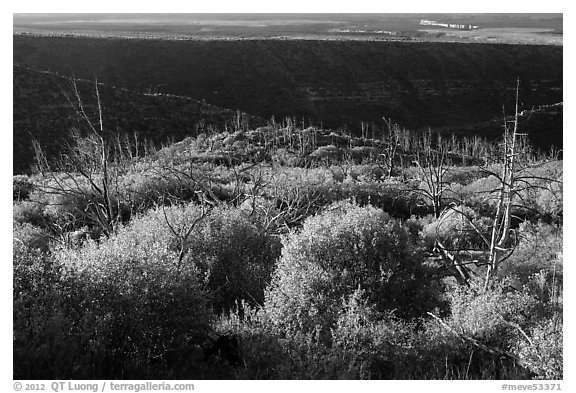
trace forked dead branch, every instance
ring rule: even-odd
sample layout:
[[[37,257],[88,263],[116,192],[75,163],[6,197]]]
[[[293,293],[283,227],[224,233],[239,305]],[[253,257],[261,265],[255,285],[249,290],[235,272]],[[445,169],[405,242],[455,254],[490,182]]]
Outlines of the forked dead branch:
[[[488,198],[496,200],[495,209],[491,219],[491,226],[487,231],[474,223],[474,218],[457,204],[451,203],[439,215],[438,229],[447,218],[455,213],[464,221],[469,228],[477,234],[484,244],[485,248],[479,260],[461,259],[462,255],[473,255],[477,257],[477,249],[464,249],[450,250],[442,244],[442,240],[438,237],[436,241],[436,248],[448,264],[454,267],[457,271],[459,280],[464,283],[468,283],[470,276],[468,265],[472,263],[486,267],[484,282],[484,290],[488,289],[491,283],[496,277],[500,266],[513,254],[518,242],[517,234],[513,226],[513,219],[522,219],[514,214],[514,209],[521,208],[527,210],[533,209],[524,203],[522,192],[532,188],[540,188],[550,192],[548,188],[535,184],[529,180],[537,180],[549,183],[562,183],[560,179],[548,178],[527,174],[527,169],[534,165],[529,162],[526,149],[528,145],[520,142],[520,138],[527,136],[519,132],[518,121],[519,112],[518,101],[520,80],[517,81],[514,116],[511,121],[504,115],[504,129],[500,155],[500,169],[499,173],[485,166],[480,168],[481,171],[497,180],[497,187],[490,191]],[[433,191],[426,194],[433,202],[435,208],[440,205],[445,185],[442,180],[448,169],[442,167],[443,161],[440,160],[428,173],[426,179]]]

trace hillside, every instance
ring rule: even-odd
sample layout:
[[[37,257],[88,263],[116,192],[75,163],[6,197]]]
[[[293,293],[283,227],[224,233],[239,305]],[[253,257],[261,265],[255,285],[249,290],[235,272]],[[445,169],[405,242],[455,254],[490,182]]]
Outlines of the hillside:
[[[187,96],[231,109],[238,109],[265,118],[291,116],[312,120],[334,128],[341,127],[357,131],[361,122],[379,121],[385,115],[412,129],[432,127],[463,127],[501,117],[503,104],[511,109],[516,77],[520,78],[522,107],[527,108],[562,102],[562,47],[544,46],[441,43],[295,40],[164,40],[116,39],[14,35],[14,63],[40,70],[48,70],[90,79],[96,74],[103,82],[139,91],[151,90]]]
[[[550,105],[546,105],[539,107],[524,110],[520,113],[519,120],[519,126],[523,134],[527,134],[533,147],[545,152],[551,149],[562,150],[563,144],[563,102]],[[491,120],[477,123],[463,127],[451,127],[435,128],[436,132],[446,135],[468,136],[473,135],[479,135],[489,140],[498,140],[502,137],[503,123],[502,115],[500,118],[496,118]],[[513,120],[512,116],[508,116],[508,120]]]
[[[211,126],[222,129],[236,121],[238,115],[236,111],[225,109],[185,97],[155,94],[145,94],[105,85],[99,86],[103,108],[105,129],[120,135],[137,133],[141,141],[146,139],[158,145],[171,139],[179,140],[191,134],[195,135]],[[67,100],[65,94],[72,95],[71,79],[51,73],[34,71],[20,66],[14,66],[13,71],[14,90],[13,95],[14,110],[13,114],[14,140],[13,172],[18,173],[28,172],[34,156],[31,140],[36,139],[47,149],[48,156],[54,156],[68,137],[71,128],[79,127],[78,120],[71,105]],[[95,110],[94,82],[79,79],[77,86],[88,109]],[[241,113],[241,119],[249,120],[251,124],[258,125],[262,120]]]

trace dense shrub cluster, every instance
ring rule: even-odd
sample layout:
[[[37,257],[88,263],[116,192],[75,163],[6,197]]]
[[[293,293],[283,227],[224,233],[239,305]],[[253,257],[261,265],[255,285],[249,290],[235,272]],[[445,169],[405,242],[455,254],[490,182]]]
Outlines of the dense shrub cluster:
[[[13,200],[18,201],[27,199],[34,188],[33,184],[30,180],[28,176],[23,175],[13,176]]]
[[[413,378],[418,376],[408,374],[411,371],[406,364],[413,349],[414,337],[414,324],[397,318],[390,312],[378,313],[367,298],[365,291],[357,289],[342,300],[337,312],[333,327],[329,332],[322,333],[318,328],[311,331],[293,330],[279,331],[266,310],[255,310],[243,304],[239,310],[220,320],[217,328],[224,332],[236,334],[241,337],[244,359],[246,367],[234,370],[235,377],[253,379],[370,379]]]
[[[200,205],[190,204],[182,207],[177,206],[153,210],[141,217],[133,219],[126,227],[121,228],[115,236],[100,244],[93,242],[78,250],[71,249],[63,250],[58,254],[58,258],[67,264],[98,269],[102,266],[115,266],[119,269],[126,265],[143,264],[136,272],[154,268],[159,263],[176,272],[180,271],[195,276],[199,283],[210,296],[211,303],[216,310],[230,307],[242,298],[260,304],[263,300],[263,291],[269,279],[275,258],[279,249],[277,240],[269,236],[242,211],[225,207],[214,209],[207,214]],[[193,227],[188,237],[184,238],[186,232]],[[193,226],[196,219],[200,220]]]
[[[44,215],[43,209],[43,205],[34,201],[22,201],[14,203],[13,208],[13,221],[16,223],[23,224],[28,223],[35,226],[45,226],[47,221]]]
[[[504,282],[481,294],[479,285],[469,289],[460,288],[447,292],[452,312],[444,320],[444,325],[433,319],[410,321],[399,318],[389,311],[379,312],[365,291],[357,288],[339,301],[331,329],[324,333],[319,326],[312,330],[290,329],[279,329],[275,321],[278,316],[267,309],[253,309],[245,304],[228,316],[221,318],[217,326],[220,331],[241,336],[245,367],[231,371],[236,378],[315,379],[488,379],[562,378],[562,322],[555,317],[550,318],[546,305],[535,300],[527,292],[511,293]],[[511,357],[494,354],[478,348],[461,337],[467,337],[497,350],[507,351]]]
[[[519,292],[508,289],[504,281],[490,290],[481,291],[481,285],[474,285],[470,288],[457,288],[449,294],[451,315],[448,321],[456,330],[474,338],[479,339],[484,343],[499,348],[503,348],[521,333],[510,323],[526,328],[529,322],[537,318],[540,310],[538,310],[539,303],[526,292]]]
[[[131,259],[122,259],[127,251],[113,248],[130,246],[130,244],[104,244],[100,252],[89,245],[91,259],[81,259],[83,254],[75,255],[71,252],[61,253],[52,258],[29,249],[16,248],[14,258],[14,321],[16,334],[14,340],[15,362],[15,375],[31,378],[142,378],[157,372],[152,366],[154,359],[161,359],[166,351],[192,344],[199,345],[208,338],[210,317],[205,291],[200,287],[195,270],[178,271],[173,264],[165,263],[165,255],[159,250],[146,249],[147,255],[133,254]]]
[[[22,246],[29,249],[38,250],[45,253],[49,249],[50,237],[49,232],[42,228],[33,225],[27,222],[21,223],[15,221],[13,225],[13,238],[15,242],[17,242]]]
[[[381,210],[373,207],[362,207],[346,202],[331,206],[325,212],[307,220],[300,232],[285,239],[280,260],[271,285],[267,292],[266,305],[273,322],[283,328],[310,331],[318,326],[322,329],[329,329],[335,322],[342,299],[347,297],[358,288],[365,290],[370,300],[380,311],[396,309],[398,314],[412,317],[421,315],[422,311],[434,306],[434,287],[427,275],[421,259],[414,251],[408,232],[397,219],[393,219]]]
[[[529,223],[522,223],[519,228],[520,237],[519,242],[514,254],[503,264],[500,274],[504,277],[510,277],[516,280],[518,286],[526,286],[532,294],[543,300],[557,298],[563,294],[558,292],[563,280],[563,262],[562,245],[563,241],[562,228],[539,222],[535,224]]]
[[[530,333],[531,338],[530,342],[526,341],[521,342],[519,351],[520,355],[534,372],[538,379],[563,379],[563,323],[562,318],[555,317],[544,321],[531,328]]]
[[[110,188],[113,228],[105,233],[95,218],[106,202],[86,178],[74,173],[41,174],[13,179],[14,378],[188,378],[307,379],[480,379],[562,378],[562,294],[563,272],[561,182],[543,183],[544,175],[561,179],[561,169],[552,163],[532,170],[539,187],[522,191],[520,200],[528,201],[539,214],[516,210],[509,243],[516,250],[500,264],[497,275],[484,287],[486,245],[478,232],[489,236],[495,211],[494,192],[499,180],[483,171],[448,168],[445,210],[437,217],[430,201],[423,197],[422,167],[399,168],[390,176],[375,147],[333,134],[318,135],[331,145],[315,145],[311,130],[294,135],[289,127],[239,131],[189,138],[148,156],[119,163]],[[450,260],[437,253],[438,240],[457,257],[475,252],[468,282],[450,277]],[[487,168],[498,173],[498,163]],[[98,173],[92,179],[101,185]]]

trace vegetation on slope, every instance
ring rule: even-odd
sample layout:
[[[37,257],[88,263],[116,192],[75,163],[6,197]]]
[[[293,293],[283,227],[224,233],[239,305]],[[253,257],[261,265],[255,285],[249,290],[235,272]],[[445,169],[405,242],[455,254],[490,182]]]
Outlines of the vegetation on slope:
[[[486,279],[490,252],[478,235],[489,232],[501,203],[494,196],[503,185],[497,175],[507,162],[505,147],[476,139],[453,139],[411,133],[389,122],[388,131],[376,139],[332,133],[287,122],[266,127],[206,132],[142,156],[130,155],[130,147],[99,133],[98,128],[76,135],[67,154],[56,160],[40,160],[37,174],[14,177],[14,377],[18,379],[43,378],[187,378],[268,378],[485,379],[562,378],[562,163],[553,157],[530,154],[527,143],[518,139],[515,175],[524,181],[513,195],[513,235],[504,246],[515,251]]]

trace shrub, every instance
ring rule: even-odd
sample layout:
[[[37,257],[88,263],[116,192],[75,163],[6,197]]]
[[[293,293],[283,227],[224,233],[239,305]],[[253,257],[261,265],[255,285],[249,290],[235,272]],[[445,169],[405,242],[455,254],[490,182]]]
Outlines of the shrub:
[[[231,308],[238,300],[244,299],[251,304],[262,304],[264,300],[264,288],[268,285],[273,268],[280,251],[280,245],[277,238],[270,236],[260,225],[255,222],[241,209],[224,207],[213,210],[203,223],[193,233],[187,245],[186,263],[194,264],[203,275],[203,284],[213,292],[213,305],[218,310]]]
[[[466,185],[471,183],[481,178],[483,174],[480,168],[474,167],[451,167],[449,171],[446,174],[447,178],[446,181],[453,184]]]
[[[499,274],[503,277],[508,276],[519,280],[520,286],[527,285],[533,294],[544,300],[548,298],[551,292],[557,290],[556,286],[561,286],[563,279],[563,264],[562,260],[563,242],[562,228],[557,227],[540,222],[536,224],[525,222],[520,225],[518,229],[519,243],[511,257],[502,264]]]
[[[444,320],[451,330],[434,320],[424,320],[419,333],[413,343],[414,350],[411,354],[410,363],[414,375],[421,375],[425,378],[444,379],[525,379],[529,377],[533,369],[519,366],[508,357],[497,356],[461,339],[459,335],[464,335],[490,347],[503,351],[518,357],[518,350],[525,339],[523,333],[548,318],[549,310],[526,292],[519,292],[510,289],[508,281],[495,282],[492,287],[484,292],[482,280],[472,280],[470,287],[457,286],[446,293],[450,306],[450,313]]]
[[[314,152],[310,153],[310,157],[320,160],[330,162],[336,161],[341,157],[343,153],[341,149],[333,145],[328,145],[326,146],[321,146],[317,148]]]
[[[37,226],[48,228],[53,231],[62,232],[68,230],[78,229],[84,226],[89,226],[93,228],[108,231],[110,224],[115,222],[118,210],[118,199],[114,189],[110,191],[111,215],[108,219],[105,209],[104,197],[92,187],[87,179],[69,174],[55,173],[50,176],[40,179],[28,200],[14,205],[14,220],[18,222],[29,222]],[[99,179],[93,178],[94,182],[99,184]]]
[[[376,311],[374,306],[370,304],[365,293],[361,290],[356,290],[344,301],[334,328],[332,332],[332,343],[329,360],[332,366],[328,368],[337,371],[333,377],[351,379],[389,379],[406,378],[405,362],[407,353],[409,353],[414,339],[414,325],[398,319],[392,312],[381,313]]]
[[[519,353],[520,357],[527,363],[529,368],[537,374],[537,379],[544,379],[559,380],[563,379],[563,324],[561,316],[560,318],[553,318],[543,321],[531,329],[531,342],[525,340],[521,342]]]
[[[245,299],[253,303],[263,303],[263,290],[268,283],[273,264],[279,252],[279,242],[269,235],[245,213],[239,209],[220,207],[214,209],[196,225],[188,238],[183,239],[184,234],[192,224],[202,213],[200,205],[190,204],[184,207],[176,206],[152,210],[142,217],[134,218],[127,226],[120,229],[117,235],[101,246],[90,245],[72,257],[80,263],[103,264],[115,263],[121,266],[139,261],[146,261],[147,266],[154,261],[158,261],[174,270],[180,268],[197,276],[200,284],[210,292],[211,303],[218,311],[233,306],[237,300]]]
[[[340,299],[335,325],[328,334],[329,340],[323,340],[321,332],[318,328],[308,332],[298,331],[279,331],[270,320],[270,315],[263,309],[258,310],[251,308],[246,304],[239,305],[239,309],[220,319],[217,330],[241,336],[243,360],[246,367],[234,370],[232,374],[235,378],[262,379],[365,379],[405,378],[409,375],[405,364],[406,354],[411,351],[411,344],[414,338],[414,325],[398,319],[391,312],[379,313],[369,302],[362,290],[354,290],[350,296]]]
[[[521,176],[526,176],[526,179],[529,183],[520,192],[523,207],[527,208],[526,214],[529,215],[536,213],[540,215],[556,217],[563,214],[563,174],[562,161],[549,161],[551,162],[541,163],[525,169],[521,172]]]
[[[129,206],[131,215],[143,213],[150,208],[163,202],[163,199],[177,199],[181,201],[189,201],[195,198],[196,185],[194,181],[184,176],[178,176],[177,172],[171,173],[168,171],[156,168],[155,170],[133,171],[119,178],[120,198],[125,206]]]
[[[356,146],[349,150],[349,152],[351,156],[355,161],[360,163],[361,162],[365,159],[372,158],[378,154],[378,149],[375,148],[370,146]]]
[[[206,292],[202,288],[197,270],[193,265],[180,269],[174,262],[174,253],[167,249],[167,245],[153,240],[162,236],[160,225],[149,222],[144,236],[144,227],[136,225],[121,228],[117,234],[98,244],[89,240],[83,248],[59,250],[55,255],[57,264],[65,269],[62,281],[72,283],[63,291],[64,315],[71,320],[76,330],[69,334],[77,338],[78,351],[87,351],[95,364],[83,364],[97,369],[82,371],[92,377],[90,371],[101,377],[138,377],[154,375],[151,366],[155,359],[162,359],[165,352],[189,345],[199,345],[208,338],[210,318]]]
[[[448,322],[455,330],[480,340],[485,344],[501,348],[509,348],[515,345],[520,333],[513,325],[525,328],[544,315],[540,303],[526,292],[520,292],[509,289],[509,281],[496,282],[493,287],[485,291],[481,289],[482,283],[473,281],[471,287],[458,287],[448,293],[451,310],[451,315]]]
[[[548,185],[547,189],[541,190],[536,193],[536,197],[535,206],[537,206],[538,210],[544,214],[555,216],[561,216],[563,212],[563,184],[554,182]]]
[[[271,156],[271,160],[275,163],[284,166],[292,167],[296,167],[300,165],[303,161],[298,155],[297,153],[292,151],[285,148],[278,148]]]
[[[238,150],[245,149],[248,145],[248,143],[246,141],[242,140],[236,140],[232,145],[233,148]]]
[[[108,236],[119,222],[121,207],[116,194],[112,191],[109,198],[110,204],[110,215],[106,207],[108,205],[104,197],[89,187],[82,185],[77,185],[79,186],[69,189],[62,188],[54,192],[48,191],[39,198],[44,206],[43,213],[47,221],[53,229],[59,228],[58,232],[77,230],[83,228],[89,228],[91,232],[98,235],[104,233]]]
[[[434,240],[429,233],[428,234],[429,230],[425,232],[425,228],[427,228],[431,225],[435,223],[437,220],[435,216],[430,214],[422,217],[411,216],[411,217],[404,221],[404,225],[406,225],[408,231],[414,243],[424,245],[430,246]]]
[[[531,185],[523,188],[520,193],[521,204],[518,208],[519,212],[528,217],[539,217],[543,216],[548,217],[557,217],[562,215],[563,211],[563,201],[562,197],[563,191],[563,187],[562,183],[552,182],[543,181],[530,181]]]
[[[13,201],[19,201],[27,199],[31,193],[34,189],[34,185],[28,176],[23,175],[13,176]]]
[[[52,222],[56,222],[63,226],[69,223],[71,227],[80,227],[90,223],[84,213],[92,209],[102,201],[98,197],[87,188],[82,187],[78,192],[72,192],[68,193],[64,189],[62,193],[48,194],[44,195],[46,205],[44,209],[44,215]]]
[[[484,380],[495,379],[530,379],[530,371],[515,364],[512,360],[505,357],[495,356],[463,340],[454,333],[449,331],[435,320],[428,320],[423,323],[419,332],[411,343],[413,350],[409,351],[405,364],[405,378],[430,379],[480,379]]]
[[[48,251],[50,238],[50,234],[46,230],[27,223],[19,223],[15,222],[13,228],[13,239],[22,245],[31,249],[36,249],[42,252]]]
[[[289,206],[296,207],[294,216],[305,218],[316,213],[322,208],[328,206],[333,203],[347,199],[353,199],[360,205],[371,205],[379,208],[395,217],[409,218],[412,213],[415,198],[409,193],[404,185],[396,180],[376,181],[372,180],[358,181],[345,181],[341,183],[335,180],[333,172],[325,168],[304,169],[300,168],[290,168],[285,170],[277,170],[264,188],[265,195],[270,199],[275,198],[278,202],[278,208],[282,209]]]
[[[290,378],[285,370],[287,361],[291,355],[283,345],[285,341],[275,332],[264,310],[250,306],[247,302],[238,302],[237,307],[226,314],[221,314],[214,329],[221,334],[240,336],[244,366],[234,371],[239,374],[231,376],[242,379],[267,379]]]
[[[282,328],[306,331],[313,331],[317,325],[325,330],[332,326],[336,321],[342,297],[346,297],[359,288],[365,290],[378,311],[397,309],[399,316],[408,317],[419,315],[434,303],[431,282],[421,264],[421,259],[413,252],[406,229],[399,222],[380,210],[369,206],[361,207],[346,201],[332,206],[322,213],[305,221],[302,231],[285,238],[281,257],[266,296],[266,308],[274,324]]]
[[[480,250],[485,248],[486,246],[481,237],[474,228],[480,230],[484,236],[489,237],[489,229],[492,223],[489,218],[480,216],[472,209],[466,206],[458,206],[444,212],[438,220],[435,220],[425,225],[422,231],[425,242],[428,246],[432,246],[436,240],[441,241],[448,249],[457,250],[468,250],[473,249]]]
[[[501,184],[497,178],[491,175],[487,177],[478,179],[462,187],[456,187],[455,191],[457,191],[457,199],[467,206],[471,208],[479,214],[486,216],[492,216],[495,210],[497,198],[489,197],[491,194],[494,195],[494,190],[498,190]]]
[[[45,226],[46,222],[46,218],[43,213],[44,205],[40,203],[33,201],[25,200],[27,201],[15,202],[13,205],[13,222],[21,224],[28,223],[35,226],[41,227]]]
[[[62,302],[66,297],[64,289],[66,285],[61,279],[60,267],[49,257],[38,250],[27,247],[15,241],[13,251],[13,339],[14,361],[14,378],[22,379],[45,378],[63,378],[72,374],[74,363],[82,354],[77,347],[78,340],[71,336],[72,322],[65,312]]]

